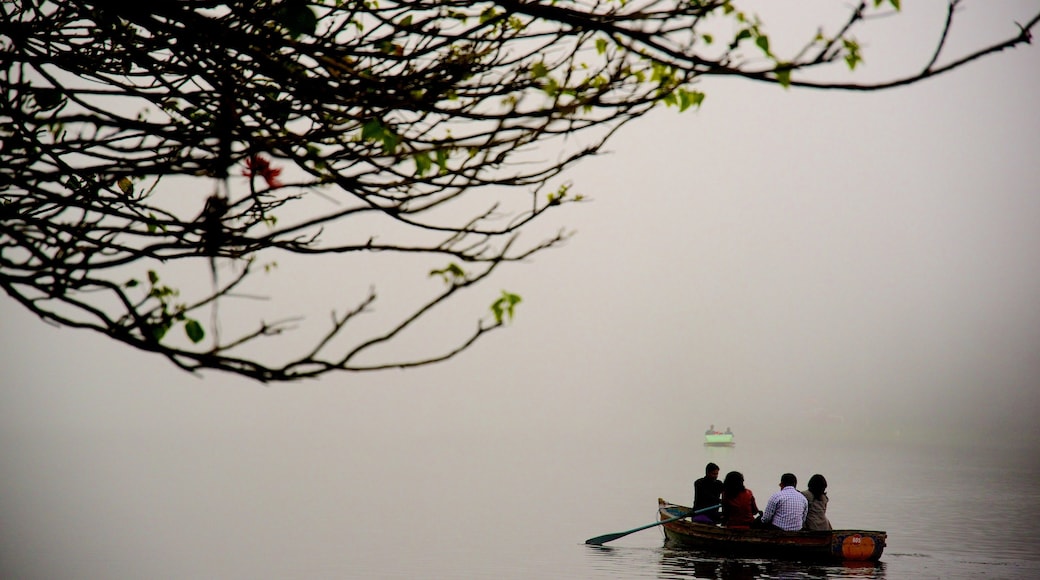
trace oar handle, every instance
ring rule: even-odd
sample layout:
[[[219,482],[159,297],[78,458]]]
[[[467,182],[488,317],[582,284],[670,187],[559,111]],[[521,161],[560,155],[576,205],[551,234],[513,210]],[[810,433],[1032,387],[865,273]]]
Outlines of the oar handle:
[[[717,504],[712,506],[688,512],[684,514],[649,524],[623,532],[608,534],[586,540],[585,544],[594,545],[601,545],[639,531],[675,521],[690,516],[714,510],[719,508],[722,504]]]

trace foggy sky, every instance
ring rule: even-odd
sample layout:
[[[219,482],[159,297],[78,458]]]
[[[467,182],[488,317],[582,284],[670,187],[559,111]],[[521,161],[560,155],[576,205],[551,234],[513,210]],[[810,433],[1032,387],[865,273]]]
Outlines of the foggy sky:
[[[213,373],[191,377],[157,356],[138,353],[87,332],[51,328],[24,312],[8,297],[0,298],[0,458],[30,453],[35,438],[45,433],[158,432],[174,438],[188,433],[306,434],[367,440],[409,430],[439,437],[528,433],[540,440],[637,432],[649,437],[697,438],[708,423],[762,433],[790,418],[870,426],[883,432],[985,430],[1038,439],[1040,402],[1040,113],[1040,47],[1026,46],[915,86],[868,94],[801,91],[715,79],[702,83],[707,99],[699,112],[658,111],[618,133],[608,155],[579,164],[566,177],[594,201],[565,208],[561,223],[579,232],[571,242],[485,282],[488,297],[505,288],[524,296],[512,329],[491,336],[457,359],[429,368],[364,375],[334,375],[315,382],[267,386]],[[934,37],[873,37],[866,48],[863,80],[922,64]],[[982,17],[985,3],[969,3],[952,50],[1013,34],[1012,18],[1030,13],[1036,2],[998,2],[995,17]],[[937,34],[942,2],[932,8],[906,7],[907,30],[927,21]],[[479,295],[460,305],[459,316],[472,316],[472,306],[489,302]],[[768,26],[782,32],[783,18],[762,15]]]

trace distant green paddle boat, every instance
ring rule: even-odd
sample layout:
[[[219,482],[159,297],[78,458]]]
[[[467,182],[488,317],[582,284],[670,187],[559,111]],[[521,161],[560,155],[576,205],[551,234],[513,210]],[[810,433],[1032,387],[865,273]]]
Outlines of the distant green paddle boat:
[[[710,446],[731,447],[735,445],[733,433],[711,432],[713,433],[706,433],[704,444],[706,446]]]

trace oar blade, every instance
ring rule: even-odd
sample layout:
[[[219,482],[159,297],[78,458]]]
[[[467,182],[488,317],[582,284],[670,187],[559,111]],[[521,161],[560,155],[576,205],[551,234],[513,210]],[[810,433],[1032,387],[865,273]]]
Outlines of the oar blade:
[[[585,541],[585,544],[590,545],[601,545],[605,543],[613,541],[617,539],[625,536],[629,534],[629,532],[623,532],[617,533],[608,534],[589,539]]]
[[[636,532],[668,523],[682,518],[686,516],[684,515],[662,520],[627,531],[609,534],[590,539],[586,541],[586,544],[595,545],[600,545],[607,542],[612,541]]]

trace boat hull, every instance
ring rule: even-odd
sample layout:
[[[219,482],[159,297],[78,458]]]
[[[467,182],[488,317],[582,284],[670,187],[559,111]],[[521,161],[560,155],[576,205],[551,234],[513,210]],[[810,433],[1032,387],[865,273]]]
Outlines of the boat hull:
[[[731,447],[735,445],[734,436],[731,434],[715,433],[717,434],[706,434],[705,437],[704,445],[708,446]]]
[[[824,562],[877,562],[883,553],[887,538],[886,532],[854,529],[787,532],[777,530],[733,529],[707,524],[696,523],[683,519],[662,524],[667,547],[699,550],[723,556],[800,560]],[[690,508],[669,503],[659,499],[659,516],[662,521],[689,512]]]

